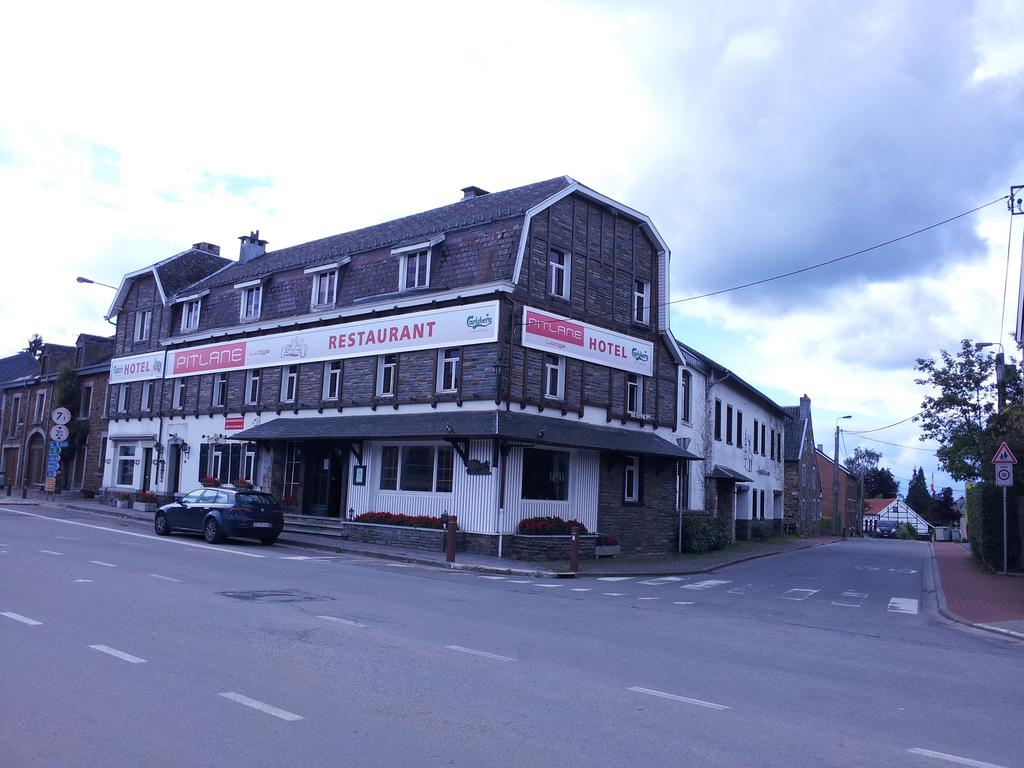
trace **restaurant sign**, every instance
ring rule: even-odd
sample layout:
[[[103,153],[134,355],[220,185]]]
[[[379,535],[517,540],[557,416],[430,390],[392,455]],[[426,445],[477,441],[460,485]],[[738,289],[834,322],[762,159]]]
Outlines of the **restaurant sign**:
[[[116,384],[163,378],[164,374],[165,351],[160,351],[113,359],[111,364],[109,383]]]
[[[377,319],[335,325],[174,350],[168,353],[167,377],[171,378],[238,369],[259,368],[455,346],[462,346],[496,342],[498,335],[499,302],[495,301],[405,314]]]
[[[547,312],[525,307],[523,315],[522,340],[524,346],[574,358],[646,376],[653,376],[653,343]]]

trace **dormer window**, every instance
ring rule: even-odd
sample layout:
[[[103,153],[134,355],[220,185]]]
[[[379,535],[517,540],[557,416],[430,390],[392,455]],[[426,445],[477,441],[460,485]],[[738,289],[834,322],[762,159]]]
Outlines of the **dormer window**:
[[[150,337],[152,314],[152,310],[140,310],[135,312],[134,342],[148,341]]]
[[[313,306],[333,306],[336,300],[337,280],[337,272],[332,270],[331,272],[318,273],[314,278],[312,301]]]
[[[181,331],[186,332],[193,331],[199,329],[199,322],[201,306],[201,299],[195,299],[184,303],[182,310]]]
[[[257,320],[260,316],[262,305],[262,282],[257,280],[237,284],[233,287],[241,291],[240,302],[240,320],[244,321],[249,320]]]
[[[434,246],[443,241],[444,236],[440,235],[428,241],[393,249],[391,253],[399,258],[399,290],[404,291],[427,287],[430,283],[431,263]]]

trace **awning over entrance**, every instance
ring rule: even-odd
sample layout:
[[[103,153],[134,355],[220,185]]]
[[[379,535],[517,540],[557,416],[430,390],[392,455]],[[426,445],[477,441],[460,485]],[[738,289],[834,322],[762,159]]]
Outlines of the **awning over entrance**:
[[[752,479],[730,468],[715,464],[713,470],[707,477],[714,479],[730,480],[738,482],[747,483],[752,482]]]
[[[576,420],[552,418],[531,414],[500,411],[463,411],[408,414],[393,414],[299,418],[277,418],[233,435],[233,439],[258,441],[399,439],[403,438],[490,439],[497,437],[522,443],[596,449],[625,454],[653,455],[688,460],[701,459],[697,455],[651,432],[590,424]]]

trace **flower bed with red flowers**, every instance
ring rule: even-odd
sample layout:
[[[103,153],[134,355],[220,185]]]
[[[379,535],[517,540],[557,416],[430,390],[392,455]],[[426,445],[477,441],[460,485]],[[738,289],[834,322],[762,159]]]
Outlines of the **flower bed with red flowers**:
[[[381,512],[366,512],[353,518],[353,522],[370,523],[409,527],[436,529],[442,529],[441,518],[425,515],[408,515],[399,513]]]
[[[586,528],[580,521],[572,520],[567,521],[557,517],[531,517],[521,521],[517,528],[517,533],[524,535],[571,535],[573,527],[578,527],[581,535],[589,534]]]

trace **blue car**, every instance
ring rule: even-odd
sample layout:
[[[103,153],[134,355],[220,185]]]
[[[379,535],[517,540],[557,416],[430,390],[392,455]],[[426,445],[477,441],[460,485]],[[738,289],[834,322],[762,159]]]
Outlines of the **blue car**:
[[[167,535],[173,532],[201,533],[209,544],[219,543],[226,537],[244,537],[255,538],[265,545],[274,545],[283,528],[283,511],[277,499],[270,494],[252,490],[213,488],[200,488],[186,494],[176,501],[159,508],[155,514],[154,527],[157,535]]]

